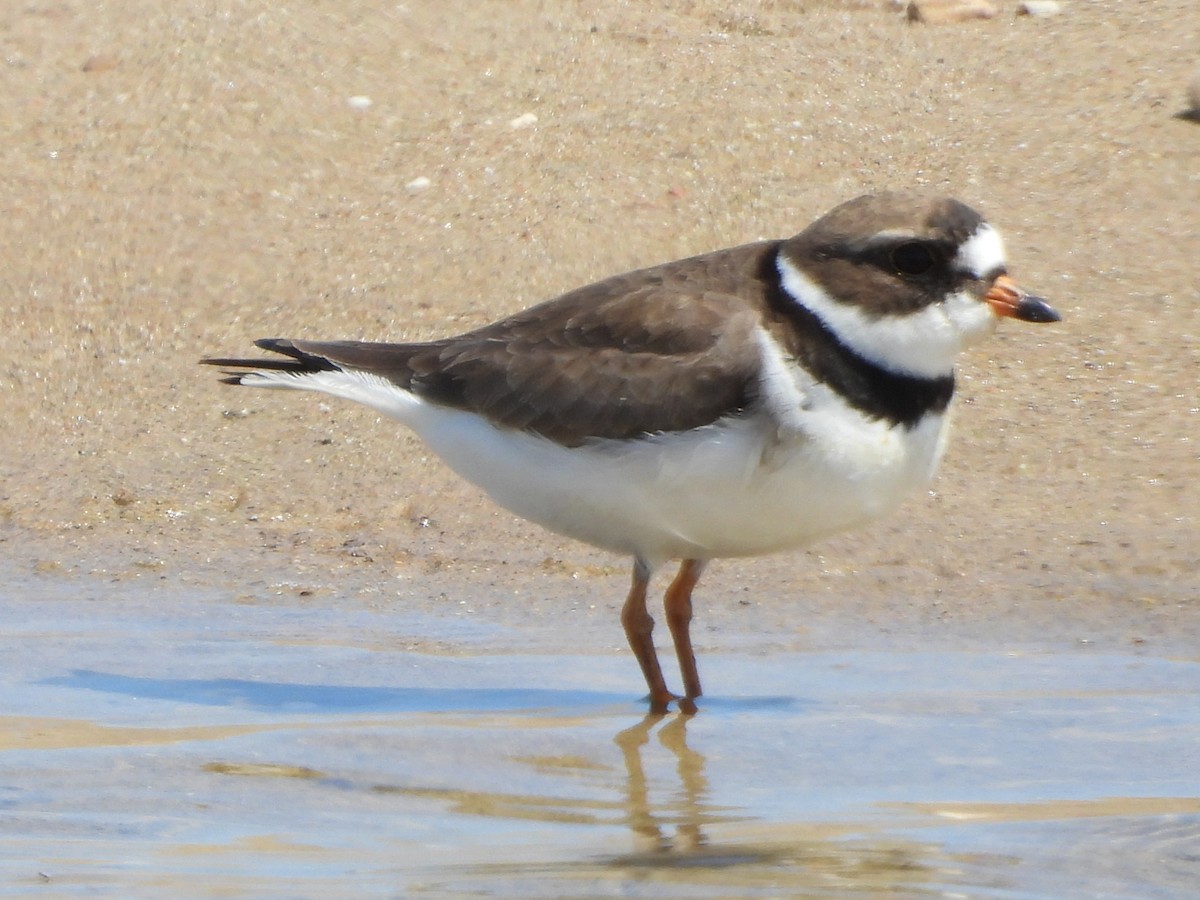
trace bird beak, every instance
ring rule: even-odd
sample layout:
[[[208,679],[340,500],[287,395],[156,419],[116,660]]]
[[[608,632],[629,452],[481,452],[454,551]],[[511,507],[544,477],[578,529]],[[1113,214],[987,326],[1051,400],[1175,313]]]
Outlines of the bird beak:
[[[1035,323],[1047,323],[1060,321],[1061,317],[1044,299],[1026,293],[1008,275],[1000,275],[995,280],[985,297],[994,314],[1000,317],[1010,317],[1023,321]]]

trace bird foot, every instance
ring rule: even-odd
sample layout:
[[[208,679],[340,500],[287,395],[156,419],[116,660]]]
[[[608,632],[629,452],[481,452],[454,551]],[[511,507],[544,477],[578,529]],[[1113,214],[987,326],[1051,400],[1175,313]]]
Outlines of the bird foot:
[[[698,708],[694,698],[681,696],[668,691],[653,693],[647,696],[650,707],[650,715],[667,715],[671,703],[676,703],[678,711],[682,714],[690,716],[698,713]]]

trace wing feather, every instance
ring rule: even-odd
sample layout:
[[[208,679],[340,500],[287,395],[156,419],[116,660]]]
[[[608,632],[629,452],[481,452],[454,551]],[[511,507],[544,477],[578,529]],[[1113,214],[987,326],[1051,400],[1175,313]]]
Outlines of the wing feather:
[[[701,427],[746,410],[758,399],[758,346],[754,336],[762,320],[762,298],[749,291],[775,244],[766,242],[618,276],[577,290],[477,330],[459,336],[423,343],[395,344],[345,341],[265,340],[258,346],[290,357],[271,366],[300,375],[333,367],[371,372],[433,403],[479,413],[501,427],[532,431],[571,447],[596,438],[622,438]],[[215,364],[238,367],[262,367],[253,360],[211,360]]]

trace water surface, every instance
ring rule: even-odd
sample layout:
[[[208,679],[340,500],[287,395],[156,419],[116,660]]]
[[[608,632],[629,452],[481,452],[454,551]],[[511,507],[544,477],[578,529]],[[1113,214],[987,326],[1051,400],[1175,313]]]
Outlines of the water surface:
[[[1200,666],[1197,661],[1089,650],[1055,653],[907,652],[711,653],[701,659],[713,695],[694,718],[645,716],[635,667],[626,653],[492,652],[515,642],[499,628],[391,612],[233,603],[218,596],[116,585],[103,597],[73,595],[68,581],[45,580],[5,601],[0,721],[0,878],[7,895],[658,897],[886,896],[891,897],[1187,897],[1200,882]]]

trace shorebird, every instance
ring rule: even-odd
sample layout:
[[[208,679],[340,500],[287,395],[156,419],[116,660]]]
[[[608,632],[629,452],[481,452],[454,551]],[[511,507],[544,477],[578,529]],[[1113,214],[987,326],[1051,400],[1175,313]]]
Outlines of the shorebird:
[[[648,685],[651,711],[664,712],[673,700],[690,713],[702,691],[690,634],[693,591],[708,561],[798,548],[878,519],[931,481],[945,445],[956,358],[1005,317],[1034,323],[1058,321],[1058,313],[1010,279],[1000,235],[982,216],[956,199],[880,192],[843,203],[791,238],[756,242],[610,277],[465,334],[414,344],[265,339],[255,345],[279,356],[261,359],[211,358],[202,362],[226,368],[230,384],[313,391],[360,402],[409,426],[448,465],[510,511],[560,534],[633,558],[633,581],[620,615],[626,636]],[[646,590],[653,570],[670,560],[682,560],[663,602],[683,681],[682,697],[668,690],[655,650]]]

